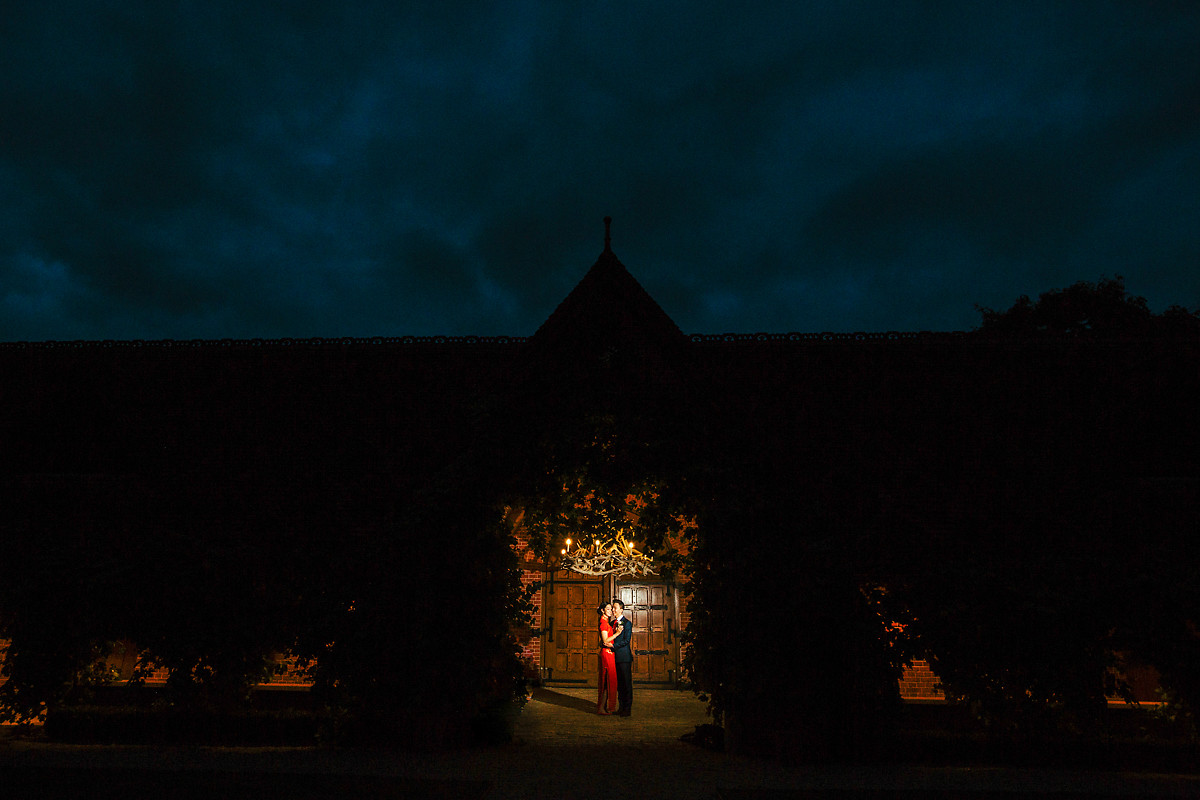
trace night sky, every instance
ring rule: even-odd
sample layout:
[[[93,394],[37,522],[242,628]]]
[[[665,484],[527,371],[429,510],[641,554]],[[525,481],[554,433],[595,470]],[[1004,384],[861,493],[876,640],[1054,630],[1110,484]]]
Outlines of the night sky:
[[[31,1],[9,3],[0,17],[0,340],[532,334],[603,250],[603,216],[613,216],[613,250],[685,332],[964,330],[978,326],[977,305],[1006,309],[1019,296],[1118,275],[1157,312],[1172,304],[1200,307],[1200,1],[976,2],[857,0],[818,2],[380,2]]]

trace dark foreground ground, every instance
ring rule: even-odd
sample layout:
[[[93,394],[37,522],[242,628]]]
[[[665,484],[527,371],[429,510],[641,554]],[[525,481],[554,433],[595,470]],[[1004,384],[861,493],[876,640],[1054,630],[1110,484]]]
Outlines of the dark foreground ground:
[[[513,744],[430,754],[371,748],[98,746],[53,744],[0,728],[0,800],[35,798],[169,798],[173,800],[264,798],[594,798],[772,800],[787,798],[902,798],[916,800],[1020,798],[1200,797],[1200,775],[1114,769],[886,764],[868,766],[794,765],[713,752],[680,739],[707,721],[703,705],[688,692],[639,691],[632,718],[597,717],[591,693],[581,689],[539,689],[521,714]]]

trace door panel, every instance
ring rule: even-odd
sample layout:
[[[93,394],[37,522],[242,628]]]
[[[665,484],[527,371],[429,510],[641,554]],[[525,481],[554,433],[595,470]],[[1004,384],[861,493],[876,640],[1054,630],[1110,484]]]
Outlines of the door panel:
[[[673,625],[674,611],[672,586],[665,583],[626,583],[618,585],[617,594],[626,605],[626,614],[633,622],[634,632],[631,644],[634,653],[633,678],[635,682],[660,683],[673,683],[677,680],[678,658],[678,644]]]
[[[601,580],[589,579],[567,571],[559,571],[546,581],[543,591],[543,608],[547,609],[545,649],[543,664],[548,667],[546,679],[551,682],[595,685],[598,671],[598,623],[595,610],[601,601],[603,585]]]

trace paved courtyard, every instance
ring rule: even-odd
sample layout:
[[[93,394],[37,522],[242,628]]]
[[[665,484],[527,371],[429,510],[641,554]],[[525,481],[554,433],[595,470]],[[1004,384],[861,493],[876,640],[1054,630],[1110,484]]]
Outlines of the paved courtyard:
[[[638,690],[632,718],[595,716],[593,689],[537,689],[519,719],[513,744],[444,753],[415,753],[376,749],[158,747],[57,745],[0,735],[0,796],[8,800],[77,796],[82,785],[90,797],[191,797],[254,798],[376,797],[595,798],[769,800],[788,798],[1005,798],[1037,796],[1063,798],[1130,796],[1200,797],[1200,776],[1181,776],[990,768],[793,766],[711,752],[679,739],[707,721],[704,705],[688,691]]]

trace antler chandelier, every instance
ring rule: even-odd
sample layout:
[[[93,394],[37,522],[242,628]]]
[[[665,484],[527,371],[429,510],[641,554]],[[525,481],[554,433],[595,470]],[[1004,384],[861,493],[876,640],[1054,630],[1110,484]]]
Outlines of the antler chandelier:
[[[651,558],[635,549],[634,544],[619,536],[619,542],[603,544],[597,539],[586,547],[568,538],[561,552],[561,567],[584,575],[597,576],[612,575],[620,577],[658,575]]]

